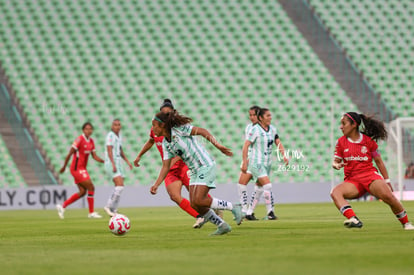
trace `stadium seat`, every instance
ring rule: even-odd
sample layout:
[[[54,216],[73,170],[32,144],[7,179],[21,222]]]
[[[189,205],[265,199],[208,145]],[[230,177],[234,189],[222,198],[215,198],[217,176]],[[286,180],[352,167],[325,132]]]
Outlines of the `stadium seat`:
[[[0,183],[0,188],[5,187],[11,188],[22,187],[27,186],[24,181],[22,176],[11,156],[2,137],[0,135]]]
[[[315,11],[339,42],[347,51],[352,60],[366,77],[375,90],[396,113],[402,116],[414,116],[414,110],[411,105],[414,100],[414,92],[412,94],[413,80],[408,77],[413,73],[406,67],[400,64],[408,62],[413,63],[412,50],[408,45],[412,45],[412,38],[411,31],[414,25],[411,19],[414,12],[414,6],[410,0],[394,1],[377,1],[361,0],[342,1],[339,6],[334,2],[327,0],[309,0],[308,2],[314,7]],[[378,78],[379,75],[386,78],[391,77],[390,85],[383,85]],[[394,95],[406,92],[402,100]],[[378,70],[384,73],[379,74]]]
[[[95,125],[94,135],[98,154],[103,158],[105,134],[109,131],[111,120],[116,117],[120,118],[124,128],[123,133],[128,156],[131,162],[147,139],[153,115],[157,112],[162,99],[170,97],[179,111],[193,118],[195,125],[207,128],[234,151],[235,155],[231,160],[216,151],[212,152],[218,163],[218,183],[237,182],[245,126],[248,122],[247,110],[252,104],[267,107],[272,111],[274,122],[281,134],[285,147],[295,150],[302,149],[306,158],[304,162],[318,167],[309,173],[279,173],[273,177],[276,181],[285,182],[330,180],[330,169],[325,169],[331,161],[332,153],[316,156],[330,149],[330,144],[320,144],[319,140],[325,140],[334,114],[327,115],[333,101],[335,113],[356,108],[330,75],[285,13],[278,2],[261,0],[246,2],[234,0],[209,2],[187,1],[42,1],[38,3],[13,1],[0,1],[0,8],[6,15],[0,35],[4,47],[0,47],[0,60],[35,131],[56,168],[60,168],[73,140],[81,133],[81,125],[88,119]],[[149,153],[143,159],[143,168],[133,169],[125,184],[151,184],[157,176],[161,162],[157,153]],[[96,184],[111,184],[100,165],[92,164],[89,172]],[[74,182],[68,172],[61,176],[64,183],[70,185]],[[329,10],[335,10],[338,5],[332,5]]]

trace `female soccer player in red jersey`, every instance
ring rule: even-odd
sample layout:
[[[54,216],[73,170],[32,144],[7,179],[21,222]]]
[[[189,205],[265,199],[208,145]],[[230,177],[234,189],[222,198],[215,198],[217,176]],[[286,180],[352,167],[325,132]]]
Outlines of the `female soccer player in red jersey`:
[[[94,142],[91,136],[94,128],[90,122],[87,122],[82,125],[83,134],[78,137],[74,142],[68,154],[59,173],[63,173],[71,156],[73,155],[70,171],[79,189],[79,192],[74,194],[61,205],[60,204],[56,205],[59,217],[62,219],[64,218],[64,212],[66,207],[76,201],[87,193],[88,195],[87,199],[89,208],[88,218],[103,218],[96,212],[94,212],[94,186],[86,169],[90,153],[97,162],[104,163],[104,160],[96,155]]]
[[[172,159],[170,170],[167,176],[164,180],[166,188],[171,200],[175,202],[181,209],[185,211],[190,215],[196,218],[196,223],[192,226],[196,228],[202,227],[200,225],[204,220],[202,216],[199,216],[198,212],[191,207],[190,203],[187,199],[182,197],[181,190],[183,186],[189,191],[189,184],[190,180],[187,174],[188,172],[188,167],[178,156]],[[155,144],[160,153],[162,160],[163,156],[162,142],[164,138],[163,136],[156,136],[151,127],[150,137],[145,144],[134,161],[134,165],[139,168],[139,163],[142,156]],[[160,108],[160,112],[166,113],[174,111],[174,107],[170,99],[165,99]]]
[[[355,227],[360,228],[364,225],[357,217],[347,200],[358,198],[368,192],[389,205],[392,211],[403,226],[404,230],[414,230],[414,227],[408,220],[407,214],[399,200],[393,195],[387,170],[378,151],[378,146],[376,141],[380,139],[385,140],[388,136],[383,122],[377,120],[371,117],[353,112],[349,112],[343,115],[340,128],[344,135],[337,140],[333,164],[333,168],[338,170],[344,167],[344,181],[332,190],[331,196],[336,206],[347,219],[344,222],[344,226],[350,228]],[[373,166],[372,160],[374,160],[382,176],[378,173],[377,169]],[[359,131],[359,127],[363,123],[363,131]]]

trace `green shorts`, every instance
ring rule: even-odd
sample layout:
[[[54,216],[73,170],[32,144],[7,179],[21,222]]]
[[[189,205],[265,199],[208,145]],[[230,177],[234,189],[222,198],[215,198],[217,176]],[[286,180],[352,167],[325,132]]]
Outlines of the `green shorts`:
[[[119,176],[125,178],[125,174],[124,169],[121,162],[121,159],[114,159],[115,164],[116,168],[116,172],[115,173],[113,172],[112,163],[109,161],[105,161],[104,167],[105,165],[105,170],[108,176],[110,176],[111,179],[115,178]]]
[[[250,171],[254,179],[256,179],[264,177],[269,177],[271,169],[271,165],[255,164],[249,164],[248,170]]]
[[[190,183],[190,187],[192,185],[204,185],[211,189],[217,188],[216,187],[215,183],[216,175],[216,164],[214,164],[210,166],[205,166],[201,167],[195,171],[191,171]]]

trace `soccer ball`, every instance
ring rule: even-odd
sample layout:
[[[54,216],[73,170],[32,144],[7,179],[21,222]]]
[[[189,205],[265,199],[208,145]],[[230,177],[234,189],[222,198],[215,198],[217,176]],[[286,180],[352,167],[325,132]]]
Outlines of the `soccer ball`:
[[[109,221],[109,228],[111,232],[115,235],[120,236],[125,235],[130,229],[130,222],[127,216],[120,214],[116,214],[115,216],[111,217],[111,219]]]

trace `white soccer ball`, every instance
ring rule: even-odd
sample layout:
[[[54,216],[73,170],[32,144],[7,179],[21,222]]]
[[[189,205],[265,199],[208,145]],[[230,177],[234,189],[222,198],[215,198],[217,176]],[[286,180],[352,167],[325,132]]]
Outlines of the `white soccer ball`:
[[[115,235],[120,236],[125,235],[130,229],[130,222],[127,216],[120,214],[116,214],[115,216],[111,217],[111,219],[109,221],[109,228],[111,232]]]

